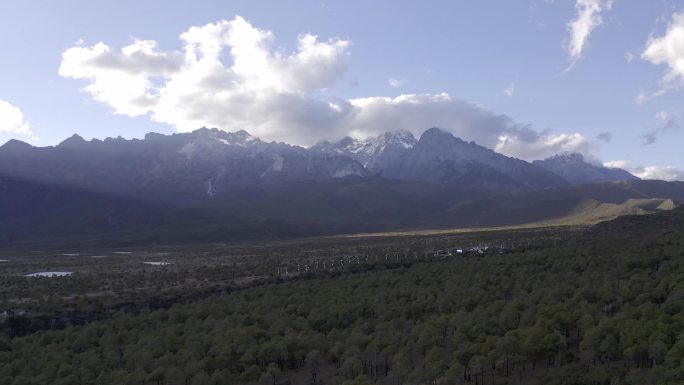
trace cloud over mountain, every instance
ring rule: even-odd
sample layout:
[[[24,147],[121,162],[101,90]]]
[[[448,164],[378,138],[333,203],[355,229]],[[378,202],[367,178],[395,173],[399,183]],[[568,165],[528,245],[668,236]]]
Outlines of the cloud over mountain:
[[[149,116],[153,121],[170,124],[179,131],[188,132],[202,126],[213,126],[228,131],[244,129],[267,140],[281,140],[306,146],[323,139],[337,139],[345,135],[366,136],[394,130],[407,130],[417,134],[428,127],[439,126],[466,140],[470,140],[512,156],[528,159],[542,158],[561,151],[582,152],[589,151],[589,141],[581,135],[537,131],[478,105],[455,98],[446,93],[364,97],[347,99],[334,95],[335,85],[347,83],[346,72],[349,63],[351,42],[338,38],[323,40],[312,34],[298,35],[296,49],[290,53],[274,46],[275,37],[272,32],[255,27],[242,17],[237,16],[232,20],[191,27],[180,35],[182,49],[174,51],[165,51],[153,40],[137,40],[118,51],[102,42],[89,46],[74,46],[63,53],[59,74],[64,77],[86,80],[85,90],[92,98],[113,108],[115,113],[130,116]]]
[[[0,133],[18,134],[24,136],[33,137],[30,125],[25,119],[21,110],[17,107],[4,100],[0,100]]]
[[[684,171],[678,168],[671,166],[633,166],[630,161],[620,160],[615,161],[610,161],[603,164],[605,167],[612,168],[620,168],[628,171],[634,175],[642,179],[647,180],[684,181]]]

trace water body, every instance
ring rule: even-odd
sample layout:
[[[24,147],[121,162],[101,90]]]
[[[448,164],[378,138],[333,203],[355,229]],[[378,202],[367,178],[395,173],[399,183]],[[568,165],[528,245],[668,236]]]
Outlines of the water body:
[[[73,274],[73,272],[59,271],[56,271],[52,272],[38,272],[24,275],[27,277],[60,277],[69,276]]]

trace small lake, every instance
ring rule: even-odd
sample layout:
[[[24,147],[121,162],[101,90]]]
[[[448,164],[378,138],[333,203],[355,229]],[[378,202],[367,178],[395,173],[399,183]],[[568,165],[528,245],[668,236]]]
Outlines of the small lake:
[[[73,272],[59,271],[56,271],[52,272],[38,272],[24,275],[27,277],[60,277],[69,276],[73,274]]]

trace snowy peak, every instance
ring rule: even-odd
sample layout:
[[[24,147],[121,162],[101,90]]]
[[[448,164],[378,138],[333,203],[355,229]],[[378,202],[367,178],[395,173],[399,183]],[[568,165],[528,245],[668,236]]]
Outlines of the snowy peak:
[[[626,180],[634,180],[639,179],[623,169],[615,168],[609,168],[586,161],[583,155],[578,153],[563,153],[541,160],[534,161],[533,164],[540,166],[562,177],[572,184],[577,184],[597,182],[606,182]]]
[[[567,185],[566,181],[554,174],[542,168],[514,158],[510,158],[472,142],[467,142],[436,126],[427,130],[421,135],[420,139],[406,155],[386,169],[383,175],[394,178],[412,180],[419,180],[437,183],[445,183],[460,186],[496,188],[543,188]]]
[[[386,146],[395,146],[402,147],[406,149],[411,149],[418,142],[411,132],[407,131],[399,130],[400,131],[388,132],[376,137],[376,140],[382,143]]]
[[[586,162],[584,156],[579,153],[570,153],[566,152],[564,153],[560,153],[545,159],[544,161],[552,162],[556,164],[563,165],[582,165],[589,164],[589,162]]]
[[[191,135],[200,140],[213,141],[219,142],[225,145],[245,147],[260,142],[260,139],[253,136],[243,129],[235,132],[228,132],[214,128],[209,129],[209,128],[204,127],[192,132]]]
[[[378,172],[385,168],[391,162],[396,161],[405,153],[414,147],[417,141],[413,135],[407,131],[394,131],[388,132],[362,140],[357,139],[350,137],[346,137],[338,141],[333,143],[326,141],[320,142],[312,147],[312,151],[322,153],[343,155],[354,159],[360,163],[366,168],[373,172]]]

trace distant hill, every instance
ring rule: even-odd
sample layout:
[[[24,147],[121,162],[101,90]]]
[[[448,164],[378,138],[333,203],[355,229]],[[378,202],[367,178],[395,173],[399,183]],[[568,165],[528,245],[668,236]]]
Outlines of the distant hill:
[[[557,155],[541,160],[534,161],[533,164],[540,166],[562,177],[566,180],[573,184],[579,184],[595,182],[605,182],[625,180],[634,180],[639,178],[622,169],[616,168],[609,168],[587,162],[582,154],[574,153],[566,153]]]
[[[335,143],[322,142],[308,149],[283,143],[265,142],[243,131],[228,133],[214,129],[201,129],[191,133],[169,135],[149,134],[142,140],[109,139],[87,141],[76,135],[53,147],[35,147],[13,140],[0,147],[0,244],[64,241],[100,244],[136,244],[223,241],[295,237],[392,230],[498,226],[566,220],[592,222],[618,215],[655,211],[659,209],[626,202],[631,199],[659,199],[660,210],[684,201],[684,182],[626,180],[573,185],[560,176],[540,166],[504,156],[435,128],[426,131],[417,141],[410,133],[388,133],[363,141],[347,138]]]
[[[649,199],[629,199],[623,203],[619,204],[613,203],[603,203],[593,199],[587,199],[583,201],[577,206],[573,212],[568,215],[548,221],[539,224],[560,225],[588,225],[610,220],[627,215],[646,215],[658,212],[671,210],[675,208],[675,202],[671,199],[651,198]]]

